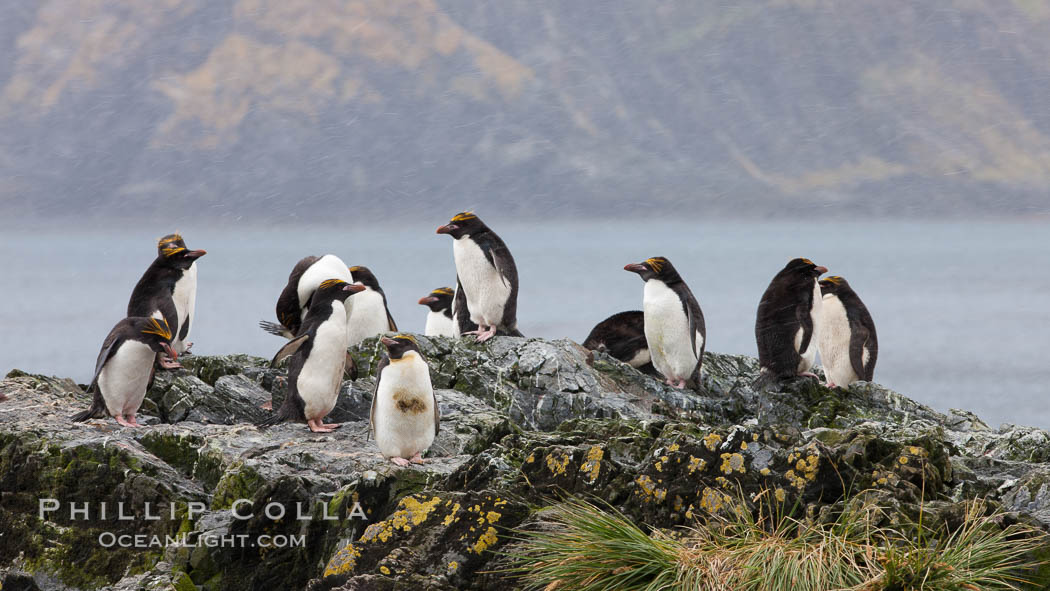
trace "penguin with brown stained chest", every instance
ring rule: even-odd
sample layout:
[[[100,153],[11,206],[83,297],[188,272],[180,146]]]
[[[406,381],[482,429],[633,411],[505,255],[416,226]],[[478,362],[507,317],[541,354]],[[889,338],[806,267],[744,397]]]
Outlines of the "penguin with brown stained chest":
[[[797,258],[791,260],[771,281],[763,295],[757,310],[755,330],[762,380],[780,380],[797,376],[816,377],[811,371],[815,362],[821,325],[821,293],[817,278],[828,270],[805,258]]]
[[[401,467],[414,463],[423,464],[421,454],[428,449],[433,442],[440,428],[440,412],[437,399],[432,385],[428,366],[415,340],[411,335],[401,334],[392,337],[382,337],[381,341],[388,351],[378,364],[370,414],[370,429],[382,455]]]

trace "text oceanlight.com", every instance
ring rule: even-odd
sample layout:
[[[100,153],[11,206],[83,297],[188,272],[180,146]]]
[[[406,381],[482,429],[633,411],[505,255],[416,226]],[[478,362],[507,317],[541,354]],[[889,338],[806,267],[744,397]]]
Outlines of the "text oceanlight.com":
[[[205,547],[238,548],[252,547],[275,548],[305,547],[305,535],[266,535],[252,536],[247,534],[227,535],[194,534],[184,533],[173,536],[163,536],[144,534],[115,534],[111,532],[103,532],[98,539],[100,545],[106,548],[118,547],[123,548]]]

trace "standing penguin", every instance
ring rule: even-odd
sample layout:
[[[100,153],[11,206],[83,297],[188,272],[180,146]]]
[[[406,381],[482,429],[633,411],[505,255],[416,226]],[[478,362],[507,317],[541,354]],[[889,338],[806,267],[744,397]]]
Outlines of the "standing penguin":
[[[311,297],[321,283],[330,278],[338,278],[348,283],[353,283],[354,279],[349,269],[338,256],[328,254],[321,257],[312,256],[305,257],[296,263],[289,275],[288,280],[277,301],[276,308],[277,323],[260,320],[259,326],[269,333],[291,339],[297,335],[309,309]],[[345,301],[346,310],[352,311],[352,301]]]
[[[454,216],[448,224],[438,228],[437,233],[451,235],[454,239],[454,257],[458,278],[464,294],[471,321],[478,324],[479,328],[464,334],[475,334],[478,342],[483,342],[495,335],[498,330],[514,336],[523,336],[517,330],[516,312],[518,288],[518,275],[513,257],[504,242],[473,213],[463,212]]]
[[[454,322],[452,313],[454,294],[453,288],[443,287],[433,290],[417,302],[430,308],[426,320],[424,335],[429,337],[436,336],[457,337],[459,333]]]
[[[687,379],[698,385],[706,342],[706,329],[703,314],[695,297],[669,260],[663,257],[655,257],[638,264],[628,264],[623,269],[639,274],[645,283],[643,301],[644,330],[653,365],[665,378],[668,385],[678,388],[685,388]]]
[[[821,315],[821,329],[817,343],[829,387],[845,387],[857,380],[872,381],[878,353],[878,346],[875,326],[867,308],[845,279],[839,276],[831,276],[819,281],[822,296]]]
[[[192,321],[194,317],[197,282],[196,260],[207,253],[203,250],[188,250],[182,237],[178,233],[165,236],[158,241],[158,256],[147,269],[134,288],[127,309],[127,317],[150,317],[163,318],[174,333],[171,346],[178,355],[187,352],[193,344],[188,339]],[[160,366],[169,369],[182,367],[170,357],[159,356]]]
[[[353,298],[354,304],[349,319],[349,346],[355,346],[367,338],[390,331],[397,332],[397,327],[389,311],[385,294],[380,286],[376,277],[366,266],[354,266],[349,268],[355,282],[363,285],[365,289]]]
[[[644,311],[626,311],[612,315],[595,326],[584,341],[582,346],[589,350],[600,350],[605,351],[615,358],[636,368],[641,368],[652,363],[645,333]]]
[[[764,377],[777,380],[797,376],[816,377],[811,371],[815,361],[820,330],[821,310],[821,293],[817,278],[828,270],[824,267],[818,266],[808,259],[797,258],[790,261],[772,280],[763,295],[758,308],[755,331],[759,355],[759,364]]]
[[[388,351],[378,364],[370,414],[371,432],[383,456],[401,467],[414,463],[423,464],[421,455],[433,442],[439,430],[440,412],[431,380],[428,366],[421,354],[414,337],[401,333],[391,338],[383,336],[381,340]]]
[[[164,318],[140,317],[130,317],[122,320],[115,325],[104,341],[97,360],[93,379],[87,391],[94,394],[92,403],[89,409],[72,417],[73,422],[80,422],[109,415],[113,416],[120,425],[131,427],[141,426],[136,419],[136,414],[144,398],[157,353],[165,353],[172,359],[177,359],[177,353],[170,344],[173,334]]]
[[[271,368],[287,357],[292,357],[289,365],[287,394],[280,409],[269,418],[259,423],[259,427],[266,427],[290,420],[306,422],[312,432],[329,432],[337,428],[338,424],[323,424],[323,418],[334,408],[342,380],[348,338],[347,323],[348,316],[344,303],[349,296],[365,289],[359,284],[351,284],[341,279],[329,279],[320,283],[312,295],[309,309],[297,336],[280,349],[271,362]]]

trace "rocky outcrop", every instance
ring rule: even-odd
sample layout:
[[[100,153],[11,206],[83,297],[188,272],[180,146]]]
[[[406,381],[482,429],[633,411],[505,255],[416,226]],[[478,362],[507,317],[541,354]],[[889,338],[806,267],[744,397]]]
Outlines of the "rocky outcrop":
[[[264,360],[240,355],[187,358],[184,369],[158,375],[142,408],[150,427],[125,430],[109,419],[73,425],[67,417],[88,404],[90,398],[73,381],[11,371],[0,387],[0,467],[0,581],[5,589],[395,589],[516,588],[516,582],[500,570],[499,558],[517,528],[528,528],[541,508],[569,494],[601,499],[654,528],[688,525],[762,491],[816,516],[860,491],[875,496],[903,520],[923,509],[927,523],[951,522],[964,498],[988,497],[1019,518],[1050,527],[1050,436],[1043,430],[1007,425],[995,430],[963,410],[942,414],[876,384],[858,383],[845,390],[829,390],[806,378],[786,383],[773,392],[752,389],[758,370],[754,358],[708,353],[699,390],[677,391],[605,355],[588,352],[572,342],[500,337],[482,346],[463,340],[419,337],[441,403],[442,429],[424,465],[401,469],[382,459],[367,435],[367,417],[379,348],[373,339],[352,350],[362,378],[345,383],[331,420],[344,423],[334,434],[314,434],[298,423],[261,430],[252,425],[266,414],[263,403],[281,404],[285,388],[284,369],[270,369]]]

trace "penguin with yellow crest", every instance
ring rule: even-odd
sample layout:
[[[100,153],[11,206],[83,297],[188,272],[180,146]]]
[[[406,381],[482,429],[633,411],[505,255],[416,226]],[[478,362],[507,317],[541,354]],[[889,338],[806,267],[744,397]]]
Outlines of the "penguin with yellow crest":
[[[821,318],[822,327],[817,343],[828,387],[845,387],[857,380],[872,381],[878,354],[877,336],[874,323],[867,308],[846,280],[839,276],[831,276],[818,281],[822,295]]]
[[[424,336],[438,336],[455,337],[460,334],[453,316],[454,289],[447,287],[441,287],[431,291],[428,295],[420,299],[418,303],[429,308],[425,323]]]
[[[113,416],[120,425],[128,427],[141,427],[135,416],[144,398],[153,369],[154,361],[158,353],[166,353],[173,361],[179,356],[170,344],[174,336],[164,318],[130,317],[122,320],[115,325],[104,341],[96,362],[94,376],[87,391],[94,394],[90,409],[72,417],[73,422],[82,422],[92,418]]]
[[[188,352],[192,344],[188,339],[195,314],[195,305],[197,286],[197,259],[207,254],[205,250],[189,250],[182,236],[175,232],[160,238],[157,244],[158,256],[147,269],[134,288],[127,307],[127,316],[163,318],[173,333],[171,345],[176,353],[181,354]],[[181,367],[169,356],[160,356],[159,361],[162,368],[171,369]]]
[[[348,297],[363,290],[364,286],[333,278],[321,282],[312,295],[308,311],[297,336],[280,349],[271,362],[271,368],[290,356],[288,376],[288,391],[281,407],[273,416],[259,423],[258,427],[268,427],[286,421],[306,422],[312,432],[329,432],[337,428],[339,424],[324,424],[323,419],[334,408],[342,381],[348,338],[347,324],[348,314],[343,303]]]
[[[440,414],[438,403],[432,384],[428,366],[420,351],[415,338],[406,334],[399,334],[392,337],[381,337],[387,352],[378,364],[370,414],[370,429],[382,455],[396,464],[403,467],[413,463],[423,464],[421,454],[431,446],[439,430]]]

